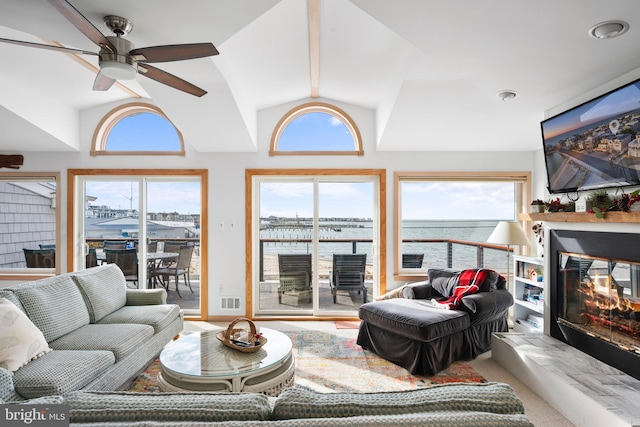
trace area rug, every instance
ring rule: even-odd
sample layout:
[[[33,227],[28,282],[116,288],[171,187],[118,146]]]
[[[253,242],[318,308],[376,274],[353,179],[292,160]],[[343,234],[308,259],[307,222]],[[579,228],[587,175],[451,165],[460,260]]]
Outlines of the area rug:
[[[360,325],[360,321],[339,320],[334,321],[334,322],[336,329],[358,329]]]
[[[486,380],[473,369],[469,363],[461,361],[453,363],[450,367],[433,376],[427,377],[412,375],[405,369],[383,359],[356,344],[357,329],[339,329],[334,332],[312,331],[282,331],[292,339],[296,366],[295,383],[320,392],[365,392],[407,390],[423,388],[436,384],[459,382],[486,382]],[[159,361],[155,360],[132,384],[129,390],[140,392],[160,392],[157,382],[157,374],[159,370]]]

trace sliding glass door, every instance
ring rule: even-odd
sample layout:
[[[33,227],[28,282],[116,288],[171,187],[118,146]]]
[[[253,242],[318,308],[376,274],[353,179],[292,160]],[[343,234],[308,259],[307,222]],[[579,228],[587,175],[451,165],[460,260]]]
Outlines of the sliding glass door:
[[[363,301],[370,301],[379,291],[378,229],[379,208],[378,204],[379,180],[377,176],[342,176],[267,176],[256,178],[254,187],[253,256],[254,275],[253,286],[253,316],[269,315],[354,317]],[[347,267],[335,264],[336,257],[346,263]],[[350,269],[336,278],[336,270]]]
[[[78,176],[75,183],[75,202],[73,268],[77,270],[105,263],[117,263],[127,278],[127,286],[133,288],[152,288],[161,286],[167,290],[167,302],[179,304],[186,314],[200,317],[203,289],[201,265],[202,247],[202,181],[199,175],[104,175]]]

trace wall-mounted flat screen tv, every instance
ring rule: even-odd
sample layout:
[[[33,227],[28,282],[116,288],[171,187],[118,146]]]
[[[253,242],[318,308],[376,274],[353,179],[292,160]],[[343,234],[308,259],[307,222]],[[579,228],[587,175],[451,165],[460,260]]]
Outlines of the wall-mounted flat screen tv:
[[[640,79],[630,83],[541,122],[542,133],[548,183],[549,193],[563,193],[602,188],[633,186],[640,186]]]

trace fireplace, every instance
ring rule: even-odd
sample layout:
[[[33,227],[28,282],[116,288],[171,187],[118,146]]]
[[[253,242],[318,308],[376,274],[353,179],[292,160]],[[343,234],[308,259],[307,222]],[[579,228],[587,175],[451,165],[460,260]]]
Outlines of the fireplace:
[[[640,380],[640,253],[639,249],[640,238],[638,234],[552,230],[550,236],[549,266],[550,316],[550,335]]]

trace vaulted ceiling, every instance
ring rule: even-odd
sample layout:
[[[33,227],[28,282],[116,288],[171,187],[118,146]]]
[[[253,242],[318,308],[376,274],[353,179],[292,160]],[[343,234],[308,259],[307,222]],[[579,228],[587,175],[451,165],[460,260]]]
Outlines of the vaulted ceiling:
[[[95,56],[68,54],[0,42],[0,151],[79,151],[80,120],[85,109],[148,98],[168,115],[196,151],[255,151],[257,147],[257,116],[262,109],[295,102],[305,102],[317,94],[320,101],[350,104],[375,112],[375,148],[382,151],[439,150],[536,150],[541,147],[539,125],[545,111],[588,92],[624,74],[640,68],[640,2],[634,0],[272,0],[68,0],[83,15],[106,35],[111,35],[102,18],[113,14],[132,20],[133,30],[125,37],[139,47],[172,44],[212,42],[220,52],[217,56],[155,65],[208,91],[202,98],[189,95],[139,75],[105,91],[91,90],[99,62]],[[2,0],[0,7],[0,38],[61,45],[95,52],[99,49],[46,0]],[[588,36],[589,29],[599,22],[615,19],[629,22],[630,30],[619,38],[599,39]],[[517,98],[504,102],[495,95],[502,90],[516,90]]]

